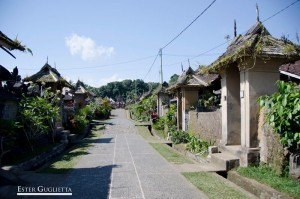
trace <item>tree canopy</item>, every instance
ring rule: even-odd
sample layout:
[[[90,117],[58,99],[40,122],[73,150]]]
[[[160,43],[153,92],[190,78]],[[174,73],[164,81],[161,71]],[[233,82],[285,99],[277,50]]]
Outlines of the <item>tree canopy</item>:
[[[127,79],[127,80],[111,82],[106,85],[97,88],[86,85],[85,84],[86,88],[94,93],[98,96],[103,98],[106,97],[113,98],[111,99],[116,100],[128,102],[132,100],[134,100],[140,97],[145,93],[156,88],[159,84],[160,83],[149,82],[147,83],[140,79],[135,80],[131,80]]]

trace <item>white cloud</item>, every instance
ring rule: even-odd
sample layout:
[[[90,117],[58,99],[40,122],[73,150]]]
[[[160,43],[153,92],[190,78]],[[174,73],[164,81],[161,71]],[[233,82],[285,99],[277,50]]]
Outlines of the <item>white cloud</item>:
[[[114,52],[114,48],[112,47],[107,47],[100,45],[98,46],[95,42],[95,41],[90,38],[84,36],[80,36],[76,34],[72,34],[71,36],[65,38],[65,42],[66,44],[69,48],[71,54],[74,55],[80,55],[83,61],[92,61],[98,58],[103,57],[110,57]]]

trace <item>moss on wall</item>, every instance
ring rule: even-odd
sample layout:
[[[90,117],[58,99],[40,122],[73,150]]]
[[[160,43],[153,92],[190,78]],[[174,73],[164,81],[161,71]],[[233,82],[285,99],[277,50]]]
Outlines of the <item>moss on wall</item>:
[[[266,122],[265,113],[265,109],[261,109],[259,118],[258,131],[259,140],[260,144],[259,145],[261,149],[260,152],[260,162],[268,165],[273,168],[275,172],[279,175],[282,175],[285,169],[288,164],[287,158],[285,156],[285,150],[283,146],[280,142],[280,138],[279,134],[275,133],[274,132],[271,126],[267,123]]]

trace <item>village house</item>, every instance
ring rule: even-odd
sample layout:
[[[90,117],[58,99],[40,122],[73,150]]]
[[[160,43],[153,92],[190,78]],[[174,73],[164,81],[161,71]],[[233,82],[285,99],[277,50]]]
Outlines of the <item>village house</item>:
[[[11,74],[5,67],[0,65],[0,119],[13,120],[16,118],[17,114],[18,99],[19,97],[22,89],[24,85],[21,81],[21,77],[18,74],[18,70],[16,66]],[[21,44],[18,40],[13,40],[8,37],[3,33],[0,30],[0,48],[10,55],[14,58],[16,58],[10,51],[14,50],[27,51],[31,53],[32,53],[30,49]],[[5,86],[1,83],[6,82]]]
[[[65,80],[57,70],[58,69],[54,68],[48,64],[48,61],[37,73],[31,76],[24,78],[25,83],[26,82],[30,82],[38,84],[39,88],[40,94],[42,94],[43,90],[47,88],[50,88],[51,91],[56,93],[58,91],[62,92],[63,88],[66,87],[72,88],[72,86],[69,82]]]
[[[74,98],[75,105],[76,109],[81,108],[88,104],[90,102],[94,100],[96,96],[94,93],[86,89],[86,88],[83,82],[79,80],[78,80],[75,87]]]
[[[297,60],[297,61],[282,65],[279,69],[280,73],[280,79],[286,81],[290,81],[294,82],[298,84],[300,84],[300,60]]]
[[[168,93],[166,89],[169,87],[168,83],[164,82],[164,83],[159,85],[158,87],[154,92],[155,95],[157,95],[157,116],[159,117],[163,117],[168,111],[169,102],[170,98],[170,94]]]
[[[260,152],[258,134],[258,122],[259,110],[257,100],[259,96],[273,94],[277,90],[275,82],[279,80],[280,73],[278,69],[282,64],[294,61],[299,59],[299,47],[285,39],[277,39],[271,36],[269,32],[259,20],[255,25],[249,29],[245,35],[237,35],[232,42],[227,48],[226,52],[208,67],[208,72],[218,72],[221,76],[221,87],[222,133],[222,137],[219,149],[225,153],[218,154],[211,154],[216,158],[220,158],[224,159],[226,153],[235,155],[233,156],[228,155],[228,160],[237,157],[241,166],[247,166],[251,163],[258,163]]]
[[[58,127],[62,127],[64,113],[63,112],[63,96],[62,92],[64,87],[72,88],[73,87],[69,82],[65,80],[57,70],[58,69],[54,68],[48,64],[48,61],[37,73],[32,75],[32,76],[24,78],[24,82],[34,83],[38,85],[38,92],[41,96],[42,95],[44,90],[48,88],[50,88],[51,92],[58,93],[60,100],[59,105],[60,111],[59,111],[61,116],[57,122],[56,126]]]
[[[177,99],[177,128],[180,130],[187,131],[188,129],[189,111],[197,109],[199,97],[201,94],[201,90],[208,87],[212,88],[217,87],[217,80],[220,76],[217,74],[210,74],[200,75],[196,74],[194,70],[190,67],[182,73],[175,84],[169,87],[167,90],[175,94]]]

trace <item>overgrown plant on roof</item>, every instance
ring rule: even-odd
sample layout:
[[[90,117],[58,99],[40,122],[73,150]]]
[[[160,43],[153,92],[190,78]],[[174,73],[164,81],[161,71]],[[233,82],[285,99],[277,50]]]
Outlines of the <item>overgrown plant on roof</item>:
[[[283,145],[289,148],[290,151],[299,150],[300,142],[300,86],[292,82],[288,83],[282,81],[278,81],[277,84],[278,90],[279,91],[269,96],[263,96],[258,99],[259,105],[267,110],[266,117],[267,115],[267,122],[273,127],[275,132],[279,134],[281,138],[280,140]]]
[[[273,57],[281,57],[288,58],[294,60],[300,57],[300,47],[287,39],[277,39],[271,36],[267,29],[263,25],[261,22],[257,22],[245,35],[238,35],[232,42],[228,47],[226,52],[208,67],[203,69],[198,72],[202,74],[212,72],[216,72],[227,67],[232,63],[236,63],[240,69],[244,69],[245,66],[240,64],[240,63],[244,62],[247,57],[252,59],[255,65],[257,57],[263,60],[267,60]]]

